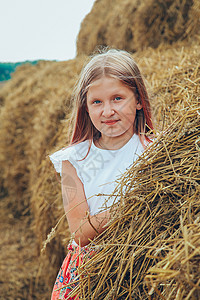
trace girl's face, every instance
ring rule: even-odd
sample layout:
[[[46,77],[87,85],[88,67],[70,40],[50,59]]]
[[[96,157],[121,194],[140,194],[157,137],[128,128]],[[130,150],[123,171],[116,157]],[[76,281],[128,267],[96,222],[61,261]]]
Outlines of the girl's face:
[[[89,88],[87,94],[87,110],[89,114],[91,120],[96,129],[101,132],[101,139],[108,140],[107,138],[116,140],[116,138],[122,140],[122,139],[126,140],[130,139],[134,132],[134,123],[137,109],[140,110],[142,106],[137,100],[133,91],[119,80],[111,77],[103,77],[93,82]]]

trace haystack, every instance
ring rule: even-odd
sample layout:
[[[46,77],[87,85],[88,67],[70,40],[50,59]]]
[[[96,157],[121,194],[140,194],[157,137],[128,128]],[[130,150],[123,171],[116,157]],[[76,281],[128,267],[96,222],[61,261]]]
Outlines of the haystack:
[[[148,270],[148,273],[145,278],[149,291],[150,296],[154,291],[159,295],[158,291],[162,285],[164,289],[163,293],[166,299],[195,299],[195,300],[200,298],[200,276],[199,278],[200,270],[200,227],[199,222],[200,218],[198,214],[195,221],[189,224],[183,225],[183,219],[181,219],[181,228],[180,232],[179,239],[170,241],[168,245],[164,246],[169,246],[167,255],[153,267]]]
[[[52,212],[40,204],[40,197],[34,198],[36,190],[42,177],[42,166],[41,162],[45,159],[48,149],[59,145],[60,136],[59,135],[64,119],[70,111],[70,101],[72,90],[84,60],[80,58],[75,60],[64,62],[41,62],[36,66],[26,65],[22,66],[13,74],[13,78],[4,85],[0,91],[0,96],[2,105],[0,115],[0,162],[1,168],[0,173],[1,195],[1,215],[2,243],[7,252],[1,254],[2,268],[5,272],[2,282],[3,290],[1,294],[4,299],[22,298],[23,294],[31,299],[42,294],[43,299],[49,299],[49,292],[57,270],[64,255],[64,248],[59,235],[55,240],[55,255],[53,259],[47,249],[48,257],[44,260],[48,275],[43,274],[45,265],[41,261],[40,253],[42,241],[46,239],[47,234],[57,221],[56,210]],[[45,186],[47,194],[43,192],[42,197],[48,202],[48,197],[51,198],[46,186],[49,184],[49,193],[52,188],[50,180]],[[17,249],[21,250],[21,256],[27,261],[18,260]],[[5,255],[12,258],[12,272],[10,272],[10,260],[5,260]],[[65,127],[65,137],[61,144],[67,143],[67,127]],[[38,217],[43,224],[43,228],[38,227]],[[12,235],[12,248],[10,244],[10,239],[7,231]],[[54,184],[52,196],[57,192]],[[24,240],[25,232],[30,238]],[[56,206],[57,210],[61,209],[61,205]],[[15,233],[14,235],[12,227],[14,223]],[[34,200],[31,206],[31,195]],[[50,260],[52,264],[52,274],[50,270],[51,265]],[[66,232],[67,237],[67,224],[65,224]],[[55,178],[55,173],[51,176]]]
[[[128,0],[124,1],[116,0],[100,0],[95,2],[91,11],[86,17],[82,23],[77,42],[77,54],[91,54],[97,46],[109,46],[120,49],[125,49],[131,52],[141,50],[149,46],[155,48],[164,43],[171,44],[180,40],[188,39],[200,32],[200,4],[198,0],[139,0]]]
[[[1,108],[0,121],[0,138],[1,142],[0,153],[0,161],[4,179],[5,179],[4,186],[9,192],[10,198],[9,207],[12,209],[15,216],[23,214],[29,210],[30,188],[38,178],[37,167],[45,156],[47,148],[53,147],[56,142],[55,136],[60,123],[70,111],[70,100],[73,87],[75,83],[77,74],[79,73],[82,66],[82,59],[63,62],[40,62],[36,66],[25,65],[18,68],[13,77],[1,90],[1,96],[4,104]]]
[[[117,201],[111,208],[112,214],[112,219],[106,231],[93,241],[91,247],[96,248],[97,254],[92,258],[86,261],[84,265],[80,267],[80,283],[71,295],[79,294],[84,299],[149,299],[150,295],[155,299],[199,299],[200,295],[199,267],[200,263],[200,174],[199,164],[200,160],[200,105],[194,100],[192,105],[181,111],[178,119],[162,133],[158,137],[142,156],[124,175],[114,193]]]

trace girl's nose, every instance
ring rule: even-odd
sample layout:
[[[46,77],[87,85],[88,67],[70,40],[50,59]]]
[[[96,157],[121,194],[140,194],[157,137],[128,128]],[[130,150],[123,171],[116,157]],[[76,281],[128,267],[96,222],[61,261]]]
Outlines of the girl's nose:
[[[107,104],[104,104],[102,115],[107,118],[113,115],[114,114],[114,110],[111,104],[109,103],[105,103]]]

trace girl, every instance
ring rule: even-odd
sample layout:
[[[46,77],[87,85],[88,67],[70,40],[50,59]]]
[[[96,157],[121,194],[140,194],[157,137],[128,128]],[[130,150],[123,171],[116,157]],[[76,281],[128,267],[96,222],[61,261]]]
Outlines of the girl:
[[[82,71],[74,96],[75,108],[73,133],[70,146],[54,153],[50,157],[56,169],[62,175],[62,194],[64,207],[73,241],[68,247],[69,251],[58,274],[52,294],[52,300],[59,299],[75,299],[70,297],[70,291],[76,284],[77,274],[76,269],[83,259],[85,253],[89,251],[87,245],[92,240],[99,234],[104,231],[109,218],[109,208],[113,202],[112,197],[106,198],[114,189],[116,184],[115,180],[141,155],[149,139],[146,134],[153,129],[149,99],[140,71],[131,56],[127,52],[119,50],[111,50],[95,55]]]

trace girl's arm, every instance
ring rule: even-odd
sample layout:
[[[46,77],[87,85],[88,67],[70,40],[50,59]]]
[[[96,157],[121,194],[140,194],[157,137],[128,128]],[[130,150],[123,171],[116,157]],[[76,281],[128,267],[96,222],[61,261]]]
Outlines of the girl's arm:
[[[82,246],[86,245],[96,236],[105,230],[105,225],[109,219],[109,210],[92,216],[89,215],[89,209],[85,194],[83,185],[77,174],[75,169],[69,161],[62,161],[62,179],[61,183],[64,208],[67,218],[69,226],[70,232],[76,234],[74,239],[76,243]]]

